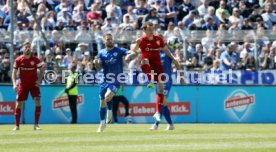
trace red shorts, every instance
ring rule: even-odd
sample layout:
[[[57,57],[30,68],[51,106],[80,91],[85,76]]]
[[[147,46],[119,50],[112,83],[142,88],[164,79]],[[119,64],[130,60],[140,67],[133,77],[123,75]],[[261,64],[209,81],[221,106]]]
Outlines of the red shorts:
[[[35,86],[25,86],[19,85],[17,93],[17,96],[16,100],[19,101],[24,101],[28,99],[28,95],[30,91],[31,95],[33,98],[40,97],[40,91],[39,87]]]
[[[154,80],[155,82],[159,82],[160,80],[164,81],[165,79],[163,67],[162,63],[160,62],[149,59],[149,62],[151,70],[155,71],[154,72]],[[164,75],[161,75],[162,74]]]

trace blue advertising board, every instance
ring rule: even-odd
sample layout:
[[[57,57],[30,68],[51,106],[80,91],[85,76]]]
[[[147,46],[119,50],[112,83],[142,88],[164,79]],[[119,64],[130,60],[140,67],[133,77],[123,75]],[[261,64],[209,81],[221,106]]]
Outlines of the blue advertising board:
[[[275,109],[276,103],[274,100],[276,99],[275,90],[275,86],[241,86],[243,87],[235,86],[203,86],[199,87],[198,104],[198,122],[205,123],[205,122],[212,123],[210,122],[223,123],[239,122],[246,123],[269,123],[276,122],[276,111]]]
[[[69,123],[71,120],[71,116],[67,98],[64,92],[64,86],[41,86],[41,96],[42,112],[40,120],[40,123]],[[124,94],[130,102],[130,115],[132,115],[134,123],[151,123],[155,120],[151,117],[155,112],[155,98],[156,96],[155,91],[148,89],[144,86],[126,86],[125,89]],[[167,101],[172,112],[172,118],[176,123],[189,122],[195,122],[196,118],[195,116],[196,110],[196,87],[183,87],[177,86],[172,88],[170,95]],[[99,103],[98,86],[79,86],[78,107],[78,123],[98,123],[100,119],[99,112]],[[0,123],[14,123],[14,105],[6,105],[9,102],[14,104],[16,95],[11,86],[0,86]],[[29,99],[25,102],[24,115],[24,122],[30,124],[34,123],[34,104],[29,94]],[[124,111],[120,110],[121,108],[119,110],[119,116],[123,116]],[[125,121],[123,117],[119,118],[120,123]]]
[[[177,123],[271,123],[276,122],[276,103],[274,100],[276,97],[274,86],[173,86],[171,90],[170,95],[167,100],[172,114],[173,121]],[[70,123],[71,117],[70,111],[68,105],[68,100],[64,92],[64,86],[41,86],[41,94],[42,112],[40,122],[43,123]],[[151,123],[155,120],[151,117],[155,112],[155,91],[148,89],[144,86],[125,86],[124,94],[130,103],[130,107],[129,111],[134,123]],[[99,115],[99,107],[98,86],[79,86],[78,107],[78,123],[98,123],[100,118]],[[12,90],[12,86],[0,86],[0,124],[9,124],[14,123],[14,112],[15,94]],[[29,95],[29,99],[25,102],[24,115],[25,123],[32,124],[34,121],[34,103]],[[120,105],[118,114],[120,122],[125,123],[124,116],[125,111],[122,105],[121,107]]]

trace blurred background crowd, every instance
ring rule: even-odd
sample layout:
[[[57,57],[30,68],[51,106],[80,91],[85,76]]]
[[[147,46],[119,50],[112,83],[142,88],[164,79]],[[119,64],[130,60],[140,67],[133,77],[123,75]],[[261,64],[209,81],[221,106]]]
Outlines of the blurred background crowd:
[[[12,10],[8,0],[0,0],[0,82],[5,83],[11,82],[10,55],[10,48],[13,47],[14,51],[13,55],[14,59],[22,54],[22,45],[24,41],[29,40],[32,44],[32,51],[36,55],[46,64],[46,70],[53,70],[60,74],[62,70],[66,70],[73,63],[79,64],[77,69],[81,74],[90,73],[95,73],[93,59],[97,57],[97,52],[104,47],[102,36],[104,32],[112,32],[114,35],[116,46],[130,49],[132,45],[138,37],[142,35],[141,26],[145,21],[152,21],[157,32],[162,34],[165,40],[172,36],[176,37],[181,41],[181,47],[173,52],[184,70],[226,70],[230,69],[251,71],[271,69],[276,69],[276,1],[274,0],[27,0],[30,5],[26,5],[25,0],[13,0],[14,10]],[[139,71],[139,56],[127,65],[125,65],[125,69],[132,71]],[[12,44],[7,42],[10,30],[14,29],[14,38]],[[14,11],[15,17],[12,19],[15,24],[11,25],[11,21],[10,12]],[[44,35],[39,31],[43,31]]]

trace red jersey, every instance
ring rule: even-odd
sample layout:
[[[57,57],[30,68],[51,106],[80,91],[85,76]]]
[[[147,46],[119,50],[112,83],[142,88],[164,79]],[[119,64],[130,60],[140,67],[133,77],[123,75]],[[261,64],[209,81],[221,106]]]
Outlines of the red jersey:
[[[164,48],[165,46],[164,40],[159,36],[154,35],[152,40],[147,40],[149,39],[145,36],[144,36],[140,39],[140,43],[139,47],[141,50],[142,55],[142,59],[147,58],[151,61],[156,62],[160,62],[161,64],[160,56],[160,52],[161,48]]]
[[[25,59],[23,55],[22,55],[15,59],[15,61],[14,68],[19,70],[20,76],[20,85],[25,86],[34,86],[36,81],[38,80],[37,72],[37,68],[40,68],[42,65],[37,57],[33,56],[32,55],[29,59]]]

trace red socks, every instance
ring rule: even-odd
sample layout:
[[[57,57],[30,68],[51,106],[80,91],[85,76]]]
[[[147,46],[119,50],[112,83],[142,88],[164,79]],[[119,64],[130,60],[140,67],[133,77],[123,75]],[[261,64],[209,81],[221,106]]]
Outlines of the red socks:
[[[15,123],[18,128],[20,123],[21,110],[22,109],[15,109]]]
[[[18,128],[20,123],[21,109],[16,109],[15,112],[15,124]],[[40,116],[41,110],[41,106],[37,106],[35,109],[35,124],[38,124]]]
[[[163,103],[164,97],[164,95],[162,94],[157,94],[156,101],[156,112],[160,113],[160,110]]]
[[[41,110],[41,106],[37,106],[35,109],[35,124],[38,124],[40,116]]]

